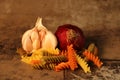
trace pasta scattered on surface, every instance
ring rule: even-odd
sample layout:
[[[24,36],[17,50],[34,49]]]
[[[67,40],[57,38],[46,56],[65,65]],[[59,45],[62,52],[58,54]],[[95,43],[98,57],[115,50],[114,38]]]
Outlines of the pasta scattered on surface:
[[[45,59],[44,61],[47,61],[48,62],[48,60],[50,60],[51,64],[53,60],[53,62],[61,62],[61,61],[65,61],[66,59],[65,56],[57,56],[56,54],[53,54],[55,51],[58,52],[58,49],[55,50],[50,49],[51,50],[51,52],[49,51],[49,48],[48,51],[44,49],[40,49],[33,52],[31,56],[25,56],[23,55],[23,56],[21,56],[22,58],[21,61],[25,62],[25,63],[27,63],[27,64],[31,64],[31,62],[32,60],[42,60],[43,61],[43,57]],[[52,52],[53,51],[53,52]]]
[[[89,68],[87,62],[78,55],[76,54],[77,63],[79,64],[84,71],[85,73],[90,72],[91,72],[90,67]]]
[[[34,55],[38,55],[38,54],[42,56],[56,56],[56,54],[52,54],[45,50],[37,50],[32,53]]]
[[[96,44],[90,44],[88,48],[84,51],[82,51],[80,52],[84,54],[79,55],[81,56],[77,55],[77,54],[74,48],[73,47],[72,43],[71,45],[69,45],[67,46],[67,50],[60,51],[59,49],[43,49],[43,48],[36,50],[31,53],[30,54],[25,52],[22,48],[18,48],[17,50],[17,54],[18,52],[21,56],[21,61],[22,61],[28,64],[32,65],[33,68],[38,69],[48,69],[52,70],[51,69],[56,71],[60,71],[65,69],[69,69],[74,70],[77,68],[78,68],[78,63],[84,71],[85,73],[90,72],[91,72],[90,68],[87,63],[90,59],[91,62],[92,60],[94,64],[99,68],[104,64],[99,60],[97,55],[98,53],[98,48],[94,45]]]
[[[50,64],[37,64],[31,65],[34,67],[32,68],[39,69],[46,69],[53,70],[57,64],[53,63],[48,63]]]
[[[40,55],[33,55],[29,56],[20,56],[23,58],[20,60],[28,64],[31,64],[31,61],[34,60],[41,60],[42,56]]]
[[[55,67],[55,71],[60,71],[64,69],[68,69],[69,67],[69,66],[68,62],[62,62],[56,66]]]
[[[89,51],[95,55],[95,56],[98,55],[98,50],[97,46],[93,43],[91,43],[90,45],[89,43],[88,50]]]
[[[41,59],[45,61],[47,63],[55,63],[66,62],[67,60],[67,58],[65,56],[61,55],[57,56],[43,56]]]
[[[99,68],[104,64],[100,61],[101,60],[97,58],[99,57],[94,55],[95,54],[90,53],[90,51],[86,50],[83,52],[84,57],[85,55],[87,59],[93,61],[95,65]]]
[[[32,60],[31,63],[33,68],[38,69],[51,69],[49,70],[54,69],[54,67],[58,64],[54,63],[43,63],[39,60]]]
[[[74,70],[79,67],[77,65],[76,55],[75,57],[76,52],[73,48],[73,45],[69,45],[71,46],[67,46],[68,56],[68,62],[70,66],[71,70]]]
[[[41,51],[45,51],[51,54],[59,55],[60,51],[58,48],[54,49],[50,48],[47,49],[41,48]]]

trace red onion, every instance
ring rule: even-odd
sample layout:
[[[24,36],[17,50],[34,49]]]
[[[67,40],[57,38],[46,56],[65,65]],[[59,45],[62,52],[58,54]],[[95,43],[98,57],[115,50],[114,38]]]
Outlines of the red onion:
[[[58,42],[58,47],[62,50],[66,50],[67,49],[67,45],[73,44],[73,48],[77,50],[81,50],[83,47],[85,43],[85,38],[82,30],[76,26],[74,25],[68,24],[64,24],[66,25],[59,26],[56,31],[55,34],[57,38]]]

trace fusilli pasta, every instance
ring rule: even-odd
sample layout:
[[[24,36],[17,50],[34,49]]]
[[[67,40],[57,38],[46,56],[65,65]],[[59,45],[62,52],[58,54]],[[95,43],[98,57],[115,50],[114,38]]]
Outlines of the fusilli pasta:
[[[91,51],[85,50],[83,53],[84,57],[85,55],[87,59],[93,61],[95,65],[99,68],[104,64],[99,60],[101,59],[98,59],[98,56],[96,56],[91,53],[89,52]]]
[[[62,62],[56,66],[55,67],[55,71],[60,71],[64,69],[68,69],[69,67],[69,66],[68,62]]]
[[[85,73],[90,72],[91,72],[90,67],[89,68],[87,62],[78,55],[76,53],[77,62],[81,67],[84,71]]]
[[[68,62],[70,66],[71,70],[74,70],[79,67],[77,65],[76,55],[75,57],[76,52],[73,48],[73,45],[69,45],[71,46],[67,46],[68,58]]]

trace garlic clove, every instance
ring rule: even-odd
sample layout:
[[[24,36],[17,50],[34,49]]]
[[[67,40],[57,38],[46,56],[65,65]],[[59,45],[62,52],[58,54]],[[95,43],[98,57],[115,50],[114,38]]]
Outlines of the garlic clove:
[[[33,29],[33,31],[31,33],[31,39],[33,43],[36,39],[40,38],[39,37],[38,30],[37,29]]]
[[[42,30],[39,32],[40,40],[43,40],[46,34],[46,31],[44,30]]]
[[[33,51],[39,49],[40,47],[40,42],[39,38],[35,40],[34,41],[32,44],[33,48]]]
[[[52,32],[48,31],[47,31],[45,36],[43,40],[42,41],[42,48],[51,48],[55,49],[57,45],[57,40],[55,36]]]
[[[33,48],[32,46],[32,42],[29,36],[27,36],[23,43],[23,49],[27,52],[31,52]]]
[[[26,37],[30,36],[30,35],[32,31],[33,30],[28,30],[23,34],[22,39],[22,46],[24,42],[26,38]]]

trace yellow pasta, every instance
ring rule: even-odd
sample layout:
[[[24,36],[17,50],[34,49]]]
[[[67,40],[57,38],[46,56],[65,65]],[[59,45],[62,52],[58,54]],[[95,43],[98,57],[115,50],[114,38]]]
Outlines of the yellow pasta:
[[[33,55],[29,56],[22,56],[21,62],[22,61],[28,64],[31,64],[31,61],[34,60],[41,60],[42,56],[40,55]]]
[[[58,54],[52,54],[54,53],[49,51],[49,53],[47,50],[39,49],[35,51],[31,54],[33,55],[37,55],[46,56],[56,56]]]
[[[58,48],[54,49],[50,48],[46,49],[42,48],[36,51],[39,53],[40,52],[45,52],[56,55],[59,55],[60,51]],[[34,51],[34,53],[35,53],[35,52]]]
[[[85,73],[90,72],[91,72],[90,67],[89,68],[87,62],[78,55],[76,54],[77,63],[79,64],[84,71]]]
[[[60,51],[57,47],[56,49],[48,49],[47,51],[52,54],[54,54],[59,55]],[[53,53],[51,53],[51,52],[52,52]]]

